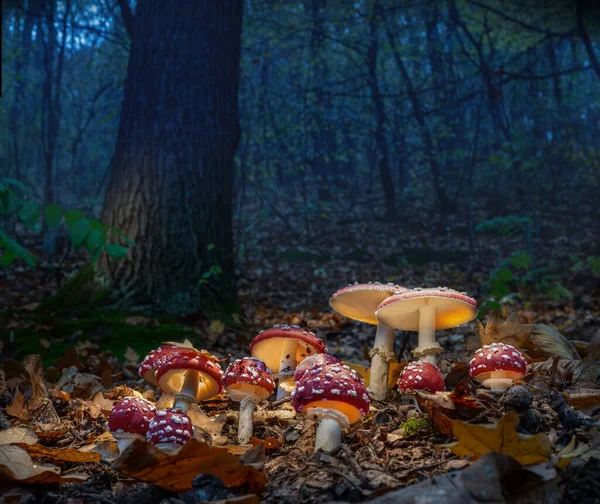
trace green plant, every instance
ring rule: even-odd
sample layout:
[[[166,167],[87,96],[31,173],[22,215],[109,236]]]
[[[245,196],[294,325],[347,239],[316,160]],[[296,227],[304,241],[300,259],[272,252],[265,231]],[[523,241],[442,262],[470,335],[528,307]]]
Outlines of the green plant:
[[[486,306],[492,309],[500,309],[502,303],[515,296],[525,297],[527,291],[543,292],[555,300],[562,299],[571,299],[574,295],[559,282],[561,275],[554,272],[552,265],[537,268],[533,267],[533,261],[531,255],[524,251],[518,251],[499,263],[491,272],[488,280],[484,282],[483,286],[489,297],[486,301]]]
[[[514,235],[528,232],[531,227],[531,220],[529,217],[511,216],[507,216],[503,217],[498,217],[486,220],[478,224],[475,229],[478,232],[490,232],[505,235]]]
[[[86,217],[84,213],[75,209],[64,211],[60,206],[53,204],[43,207],[36,200],[23,198],[31,192],[26,186],[17,180],[3,177],[0,181],[0,216],[6,217],[16,214],[24,226],[30,229],[40,230],[43,223],[50,229],[56,229],[64,223],[68,231],[72,246],[75,250],[85,247],[90,256],[90,261],[93,265],[105,251],[111,258],[120,259],[126,257],[130,246],[135,246],[134,242],[128,238],[119,230],[112,226],[106,226],[96,219]],[[0,262],[2,266],[9,266],[15,259],[21,259],[31,266],[37,265],[35,256],[0,229],[0,250],[4,250]],[[122,238],[126,245],[108,242],[110,232]]]

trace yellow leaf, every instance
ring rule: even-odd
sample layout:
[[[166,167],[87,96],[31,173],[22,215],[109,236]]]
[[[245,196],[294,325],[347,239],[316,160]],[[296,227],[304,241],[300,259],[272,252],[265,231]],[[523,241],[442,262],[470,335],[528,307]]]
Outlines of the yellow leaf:
[[[213,320],[210,325],[210,329],[212,333],[218,336],[222,334],[223,333],[225,329],[225,325],[219,320]]]
[[[520,419],[515,412],[509,412],[503,416],[497,424],[483,425],[470,424],[457,420],[453,420],[453,433],[458,442],[443,446],[448,448],[455,454],[459,456],[467,456],[474,460],[489,452],[499,452],[511,456],[523,465],[537,464],[549,460],[552,454],[552,446],[549,437],[544,433],[531,436],[519,434],[516,429]]]
[[[396,386],[399,377],[402,370],[408,363],[404,362],[401,363],[393,361],[390,364],[388,379],[388,389],[391,389]],[[349,362],[343,362],[344,365],[346,365],[357,372],[365,382],[365,386],[368,387],[370,383],[370,368],[357,364]]]

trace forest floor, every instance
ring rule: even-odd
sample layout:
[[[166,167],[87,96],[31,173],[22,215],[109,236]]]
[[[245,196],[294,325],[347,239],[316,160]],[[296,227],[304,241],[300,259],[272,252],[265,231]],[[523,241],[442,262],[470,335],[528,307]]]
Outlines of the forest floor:
[[[529,247],[535,262],[525,270],[516,268],[498,320],[487,307],[490,274],[502,261],[527,247],[523,234],[478,234],[473,250],[469,246],[464,216],[437,216],[419,208],[405,208],[403,217],[391,223],[374,217],[367,205],[333,215],[323,210],[308,230],[301,218],[281,218],[257,208],[247,209],[254,221],[238,223],[240,314],[230,321],[213,320],[200,312],[176,315],[151,312],[146,306],[77,307],[40,309],[40,303],[56,292],[86,260],[73,252],[64,260],[42,256],[35,236],[22,239],[42,260],[35,270],[17,264],[0,272],[0,462],[1,502],[116,502],[259,502],[318,502],[341,501],[416,502],[415,494],[452,502],[600,502],[600,434],[595,430],[600,408],[600,285],[587,260],[599,252],[593,217],[579,217],[575,227],[569,214],[543,219]],[[113,402],[135,390],[154,401],[161,395],[137,376],[137,367],[144,354],[164,341],[189,341],[223,359],[248,355],[248,344],[259,330],[281,323],[296,324],[316,332],[328,344],[329,352],[358,367],[367,365],[375,327],[346,319],[330,310],[327,299],[339,288],[354,282],[392,282],[410,287],[442,285],[466,292],[480,302],[480,319],[455,329],[437,333],[444,350],[439,360],[449,393],[434,397],[424,394],[408,397],[393,391],[385,402],[373,402],[371,413],[344,433],[342,447],[333,453],[313,453],[315,426],[312,420],[295,417],[289,401],[268,400],[257,415],[252,448],[236,446],[237,405],[220,396],[192,410],[197,436],[191,449],[168,457],[143,442],[121,455],[104,425]],[[526,351],[529,367],[521,388],[503,396],[484,391],[466,377],[466,364],[479,345],[502,340]],[[396,374],[411,357],[415,335],[398,333]],[[220,477],[228,488],[212,477],[198,478],[194,490],[188,490],[199,466]],[[460,429],[464,422],[488,427]]]

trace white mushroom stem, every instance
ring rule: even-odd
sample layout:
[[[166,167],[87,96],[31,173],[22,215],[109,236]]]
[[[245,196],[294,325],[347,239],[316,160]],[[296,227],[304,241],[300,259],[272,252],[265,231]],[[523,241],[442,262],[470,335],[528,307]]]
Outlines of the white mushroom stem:
[[[293,375],[295,369],[297,364],[296,360],[297,344],[296,340],[289,338],[285,338],[282,344],[280,356],[280,363],[279,372],[276,376],[278,379],[277,400],[289,397],[290,392],[281,387],[281,384],[288,380],[290,375]]]
[[[189,370],[189,369],[185,371],[185,376],[183,384],[179,393],[175,395],[174,408],[180,409],[184,412],[187,412],[190,404],[196,402],[198,387],[202,380],[199,371]]]
[[[119,454],[121,454],[137,439],[144,439],[142,435],[121,431],[117,431],[115,432],[111,432],[112,436],[116,439],[118,447]]]
[[[377,400],[384,400],[388,390],[389,362],[395,357],[393,349],[395,332],[393,328],[389,327],[382,323],[379,323],[376,333],[374,346],[370,353],[372,358],[370,371],[369,388]]]
[[[240,408],[238,424],[238,442],[240,445],[249,443],[253,433],[253,419],[255,407],[260,400],[256,395],[245,391],[232,390],[228,392],[231,400],[240,402]]]
[[[493,391],[503,393],[509,388],[514,385],[513,379],[506,377],[508,373],[504,371],[493,371],[489,373],[490,377],[482,381],[483,386],[489,388]]]
[[[414,350],[414,354],[422,360],[437,365],[437,356],[441,351],[441,346],[437,343],[435,333],[435,322],[436,308],[432,305],[426,304],[419,309],[419,322],[418,347]]]
[[[341,442],[341,430],[349,428],[349,422],[347,416],[331,408],[312,408],[308,411],[308,415],[318,418],[318,423],[316,432],[315,451],[321,449],[325,451],[330,452],[337,448]]]

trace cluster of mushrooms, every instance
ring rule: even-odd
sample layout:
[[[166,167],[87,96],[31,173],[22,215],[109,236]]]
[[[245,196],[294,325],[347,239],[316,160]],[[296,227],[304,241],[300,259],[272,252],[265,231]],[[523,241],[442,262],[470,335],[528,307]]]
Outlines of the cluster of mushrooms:
[[[187,414],[190,404],[210,399],[225,390],[229,399],[240,403],[238,438],[240,445],[249,443],[253,430],[253,416],[256,405],[277,390],[277,400],[290,396],[296,412],[318,420],[315,450],[333,451],[340,444],[342,431],[369,413],[371,397],[382,401],[388,393],[389,363],[395,361],[394,344],[394,330],[418,331],[418,345],[412,353],[420,360],[407,364],[398,380],[398,388],[403,394],[418,390],[431,393],[444,392],[444,379],[436,364],[436,358],[442,349],[435,336],[435,330],[456,327],[472,320],[477,314],[476,301],[463,293],[445,287],[408,289],[394,284],[356,283],[338,291],[330,299],[330,306],[343,316],[378,326],[371,354],[370,383],[368,391],[360,376],[328,351],[322,340],[313,333],[294,325],[277,325],[258,334],[250,344],[250,356],[233,361],[224,373],[217,358],[188,344],[167,343],[150,352],[142,362],[139,373],[146,381],[175,396],[173,408],[158,411],[150,401],[128,396],[114,405],[107,426],[119,442],[131,440],[131,436],[142,435],[160,448],[169,450],[184,444],[193,437],[192,423]],[[469,375],[494,391],[504,391],[525,375],[527,361],[515,347],[501,343],[493,343],[478,350],[469,365]]]

